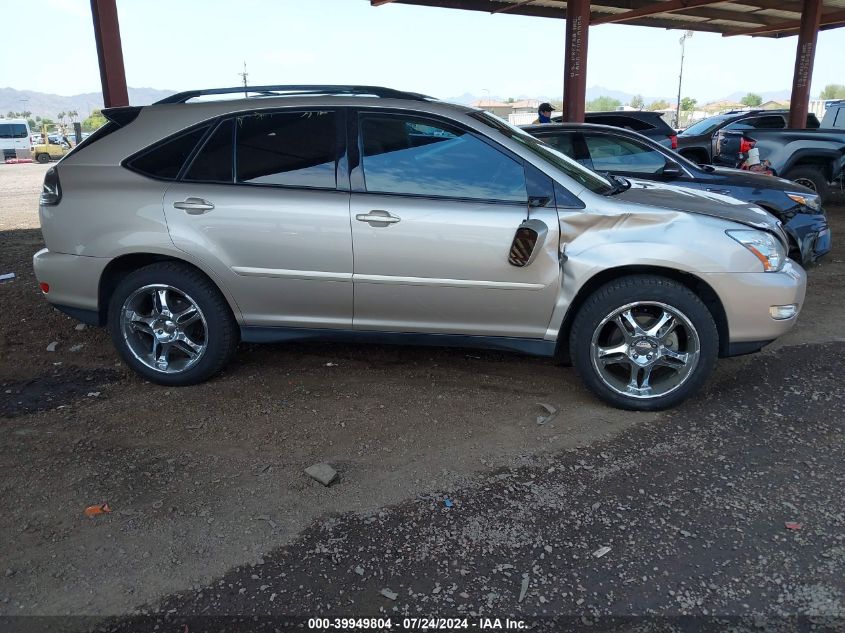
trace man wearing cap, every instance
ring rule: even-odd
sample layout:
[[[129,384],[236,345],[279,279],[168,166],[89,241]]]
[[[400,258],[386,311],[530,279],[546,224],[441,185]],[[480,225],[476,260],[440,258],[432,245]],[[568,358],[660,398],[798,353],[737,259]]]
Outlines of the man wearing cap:
[[[534,124],[543,123],[551,123],[551,112],[556,109],[548,102],[545,102],[540,104],[538,108],[538,118],[533,122]]]

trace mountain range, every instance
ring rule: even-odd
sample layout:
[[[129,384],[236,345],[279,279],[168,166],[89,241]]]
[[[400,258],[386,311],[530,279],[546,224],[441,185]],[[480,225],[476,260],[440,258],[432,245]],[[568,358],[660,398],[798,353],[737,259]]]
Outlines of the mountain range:
[[[591,86],[586,89],[586,100],[590,101],[599,97],[604,96],[619,100],[623,104],[629,103],[635,94],[599,86]],[[495,95],[485,95],[481,97],[467,92],[459,96],[447,98],[446,101],[467,105],[480,100],[506,101],[508,97],[502,97]],[[791,93],[789,89],[770,91],[758,93],[764,102],[772,100],[781,101],[790,99]],[[513,97],[517,100],[526,99],[537,99],[541,101],[561,100],[562,95],[520,95]],[[652,96],[642,95],[645,105],[658,100],[664,100],[671,104],[675,103],[677,96]],[[744,92],[736,92],[718,99],[714,99],[706,102],[723,101],[739,102],[748,93]],[[707,103],[699,100],[700,104]],[[694,96],[685,93],[685,96]]]
[[[103,107],[102,93],[94,92],[70,96],[65,96],[26,90],[8,88],[0,88],[0,117],[10,111],[29,111],[34,116],[55,118],[59,112],[77,111],[80,119],[86,118],[91,111]],[[149,88],[128,88],[130,105],[147,105],[175,93],[175,91]],[[603,96],[617,99],[624,104],[630,102],[634,94],[598,86],[590,86],[585,93],[588,101]],[[480,96],[468,93],[445,99],[452,103],[470,104],[481,99],[490,100],[506,101],[508,97],[489,95]],[[759,93],[764,102],[771,100],[787,100],[791,97],[789,89]],[[541,101],[559,100],[562,95],[517,95],[514,99],[537,99]],[[646,105],[659,99],[674,103],[676,97],[670,96],[643,96]],[[736,92],[724,97],[719,100],[738,102],[746,93]]]
[[[18,112],[25,111],[31,112],[33,116],[55,118],[59,112],[76,111],[79,116],[80,120],[85,119],[93,109],[99,109],[103,107],[103,98],[101,92],[94,92],[68,96],[59,95],[26,90],[21,91],[9,87],[0,89],[0,115],[5,115],[10,111]],[[159,100],[176,92],[171,90],[161,90],[150,88],[135,88],[129,87],[128,92],[130,104],[135,105],[147,105]]]

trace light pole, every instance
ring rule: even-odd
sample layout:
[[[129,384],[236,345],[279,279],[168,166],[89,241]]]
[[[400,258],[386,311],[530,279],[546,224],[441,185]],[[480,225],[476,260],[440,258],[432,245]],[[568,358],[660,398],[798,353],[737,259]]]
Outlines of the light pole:
[[[248,89],[247,79],[248,75],[247,71],[246,62],[244,61],[243,65],[244,69],[242,73],[236,73],[242,77],[244,88],[244,95],[246,99],[248,96],[248,92],[247,87]]]
[[[685,44],[686,39],[691,38],[694,32],[687,30],[679,40],[681,47],[681,60],[679,76],[678,94],[677,98],[675,126],[677,129],[680,125],[681,95],[682,81]]]

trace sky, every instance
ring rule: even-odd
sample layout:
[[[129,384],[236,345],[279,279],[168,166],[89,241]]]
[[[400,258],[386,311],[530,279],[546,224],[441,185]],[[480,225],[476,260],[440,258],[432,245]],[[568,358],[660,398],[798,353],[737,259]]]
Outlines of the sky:
[[[470,93],[482,97],[561,97],[564,60],[565,21],[560,20],[388,4],[374,9],[367,0],[117,0],[128,86],[178,90],[239,85],[245,60],[250,85],[312,83],[374,84],[448,98]],[[0,86],[66,95],[101,90],[89,0],[2,0],[5,18],[14,5],[31,18],[31,28],[3,28],[4,60],[0,68]],[[797,37],[778,39],[722,36],[699,32],[686,42],[683,94],[704,103],[738,92],[760,92],[790,89]],[[647,97],[671,97],[677,93],[681,31],[620,25],[603,25],[590,28],[587,83]],[[811,93],[815,97],[827,83],[845,84],[845,32],[845,28],[819,33]],[[35,46],[37,30],[47,24],[53,46]],[[26,54],[9,55],[15,49]]]

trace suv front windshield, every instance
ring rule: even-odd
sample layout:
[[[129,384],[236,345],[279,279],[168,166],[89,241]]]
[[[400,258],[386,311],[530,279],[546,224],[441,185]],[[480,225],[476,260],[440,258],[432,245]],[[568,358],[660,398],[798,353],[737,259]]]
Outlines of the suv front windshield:
[[[719,116],[715,116],[704,119],[690,126],[680,133],[680,136],[690,136],[703,134],[707,134],[713,131],[723,123],[733,117],[721,115]]]
[[[520,144],[525,148],[562,171],[568,176],[591,191],[603,195],[608,195],[616,191],[617,187],[598,174],[582,166],[569,157],[525,132],[494,116],[484,111],[479,111],[468,114],[474,119],[494,129]]]

